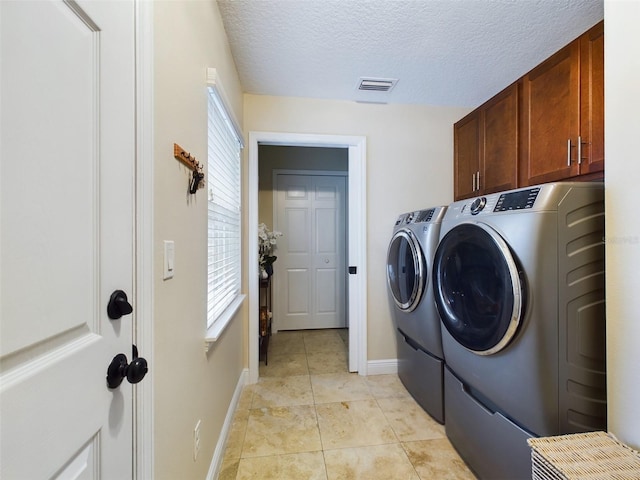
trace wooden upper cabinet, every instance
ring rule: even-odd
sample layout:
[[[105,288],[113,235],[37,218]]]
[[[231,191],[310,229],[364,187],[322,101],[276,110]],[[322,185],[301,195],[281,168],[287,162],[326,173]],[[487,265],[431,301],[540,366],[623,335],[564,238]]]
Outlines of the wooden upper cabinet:
[[[513,84],[454,125],[454,199],[458,200],[484,194],[516,188],[517,184],[518,140],[518,84]]]
[[[604,92],[603,85],[604,43],[603,24],[600,23],[548,59],[525,76],[522,81],[523,95],[523,105],[521,119],[521,149],[519,182],[521,186],[562,180],[603,170],[604,166]]]
[[[598,180],[603,178],[604,166],[604,22],[601,22],[553,55],[516,82],[454,124],[454,196],[455,200],[542,183],[571,179]]]
[[[580,38],[581,42],[581,123],[582,149],[581,174],[599,172],[604,171],[604,24],[601,22],[590,30]]]
[[[476,177],[480,167],[481,116],[479,110],[475,110],[454,125],[454,198],[457,200],[471,197],[477,194],[476,181]]]
[[[481,194],[487,194],[517,188],[518,138],[518,125],[519,83],[514,83],[486,103],[481,108],[483,116],[482,129],[482,142],[483,150],[481,158],[481,167],[478,185]]]
[[[580,131],[580,41],[576,40],[555,54],[523,78],[523,114],[522,123],[523,159],[521,171],[521,185],[528,185],[559,180],[579,174],[579,167],[575,159],[577,142]]]

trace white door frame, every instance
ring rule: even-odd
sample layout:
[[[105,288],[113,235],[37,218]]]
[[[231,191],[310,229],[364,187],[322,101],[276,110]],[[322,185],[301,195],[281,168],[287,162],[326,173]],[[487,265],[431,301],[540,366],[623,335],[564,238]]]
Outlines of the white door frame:
[[[349,345],[349,371],[356,371],[363,376],[367,376],[367,339],[366,238],[366,136],[352,136],[262,132],[249,132],[248,193],[248,250],[249,334],[249,383],[257,383],[259,375],[259,338],[257,334],[259,330],[258,319],[259,314],[258,285],[259,268],[258,263],[258,148],[259,144],[291,146],[335,147],[348,148],[348,209],[349,213],[348,232],[348,265],[357,267],[357,274],[348,276]]]
[[[281,169],[274,169],[272,173],[272,178],[273,210],[272,214],[273,222],[273,228],[277,230],[275,222],[277,217],[278,202],[277,195],[277,179],[278,175],[318,176],[324,176],[345,177],[348,183],[349,172],[345,170],[341,171],[309,170]],[[344,246],[345,264],[348,259],[347,250],[348,252],[348,202],[343,202],[342,208],[345,220],[345,233],[347,237],[347,242]],[[278,318],[274,303],[272,301],[274,317],[274,328],[277,333]],[[277,282],[273,284],[273,295],[277,296],[278,292],[276,285]],[[345,284],[345,289],[348,293],[348,277],[346,277]],[[348,309],[347,311],[346,326],[349,327],[348,316]],[[347,292],[344,298],[348,301]],[[345,270],[344,275],[348,274]]]
[[[133,333],[133,341],[138,347],[140,353],[148,362],[150,371],[143,381],[134,386],[133,425],[134,426],[132,478],[141,480],[154,478],[153,397],[154,366],[153,343],[153,261],[154,254],[153,223],[153,43],[153,2],[135,0],[136,20],[136,122],[135,237],[135,274],[134,281],[135,321]]]

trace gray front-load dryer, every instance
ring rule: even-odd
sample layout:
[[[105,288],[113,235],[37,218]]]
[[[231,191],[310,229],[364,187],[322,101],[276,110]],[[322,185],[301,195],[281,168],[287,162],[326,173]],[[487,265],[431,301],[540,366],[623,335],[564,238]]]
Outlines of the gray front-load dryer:
[[[604,250],[604,192],[602,183],[565,182],[534,186],[453,203],[448,209],[442,224],[440,240],[433,266],[434,298],[442,323],[443,351],[446,359],[445,386],[446,432],[453,444],[481,479],[531,479],[530,451],[526,443],[526,438],[606,429]]]
[[[440,225],[447,207],[440,206],[407,213],[399,216],[395,224],[387,255],[387,276],[388,290],[393,303],[393,313],[397,334],[398,356],[398,375],[407,389],[420,405],[437,421],[444,423],[443,394],[443,356],[439,318],[435,309],[431,279],[431,273],[433,258],[439,238]]]

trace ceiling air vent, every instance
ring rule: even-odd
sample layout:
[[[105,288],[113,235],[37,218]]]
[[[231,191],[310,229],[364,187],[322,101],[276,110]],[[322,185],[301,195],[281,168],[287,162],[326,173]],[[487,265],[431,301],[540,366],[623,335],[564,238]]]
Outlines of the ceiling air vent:
[[[359,78],[358,90],[363,91],[388,92],[392,90],[396,83],[397,83],[398,79],[367,78]]]

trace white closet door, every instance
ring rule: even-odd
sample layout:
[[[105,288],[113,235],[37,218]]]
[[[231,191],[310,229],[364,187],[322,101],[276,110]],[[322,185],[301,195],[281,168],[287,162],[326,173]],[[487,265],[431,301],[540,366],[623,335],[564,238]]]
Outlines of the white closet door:
[[[278,239],[277,260],[275,264],[274,315],[275,328],[279,330],[331,328],[341,328],[346,326],[346,177],[327,175],[301,175],[279,174],[276,181],[276,216],[273,227],[285,234]]]

